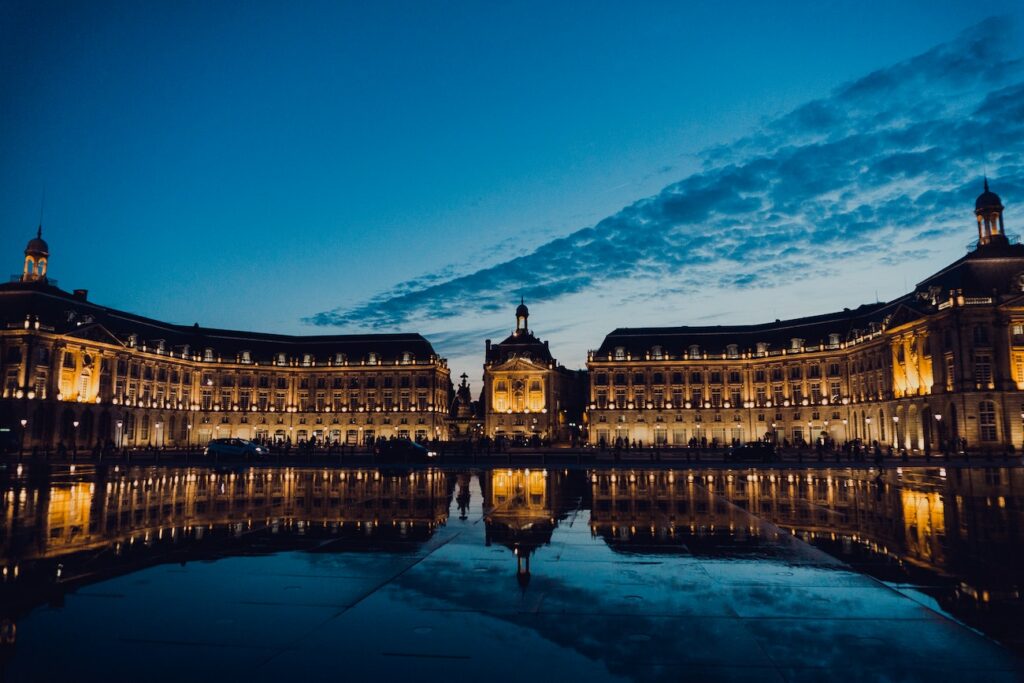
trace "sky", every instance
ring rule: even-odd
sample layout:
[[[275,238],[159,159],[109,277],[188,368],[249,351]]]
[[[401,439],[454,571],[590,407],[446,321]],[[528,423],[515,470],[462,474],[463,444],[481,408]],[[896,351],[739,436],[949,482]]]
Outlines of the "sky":
[[[88,288],[93,301],[171,322],[294,334],[415,331],[426,335],[455,371],[479,382],[485,339],[508,335],[520,296],[531,306],[531,327],[568,367],[581,367],[606,334],[619,327],[750,323],[815,314],[896,297],[963,252],[976,235],[971,204],[986,172],[1005,203],[1008,233],[1024,223],[1024,120],[1023,3],[1015,2],[554,3],[0,2],[0,237],[11,274],[20,270],[22,248],[40,220],[51,250],[51,274],[63,289]]]

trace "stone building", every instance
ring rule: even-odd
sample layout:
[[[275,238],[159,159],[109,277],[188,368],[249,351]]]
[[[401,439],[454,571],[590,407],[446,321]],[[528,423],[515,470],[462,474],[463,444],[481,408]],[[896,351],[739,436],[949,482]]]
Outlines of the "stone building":
[[[601,346],[588,354],[589,390],[587,417],[589,442],[612,445],[618,440],[675,446],[766,439],[789,443],[811,443],[827,437],[837,442],[858,439],[917,452],[933,451],[966,441],[968,449],[999,449],[1024,446],[1024,248],[1005,235],[1002,203],[986,182],[975,208],[978,238],[968,254],[921,282],[913,291],[893,301],[823,315],[763,324],[707,327],[619,328],[607,336]]]
[[[0,374],[3,384],[0,400],[0,423],[7,448],[89,449],[108,440],[123,447],[201,445],[215,437],[261,438],[269,441],[364,443],[375,438],[446,439],[451,386],[447,364],[419,334],[326,335],[298,336],[236,331],[170,324],[90,303],[86,290],[64,291],[48,275],[49,250],[39,231],[26,247],[23,274],[15,281],[0,285]]]
[[[516,326],[510,336],[496,345],[486,339],[482,399],[485,436],[527,440],[533,436],[554,441],[568,441],[572,439],[573,425],[580,423],[582,403],[580,387],[585,386],[581,373],[571,371],[558,364],[551,353],[547,342],[539,340],[528,327],[529,310],[523,301],[516,309]]]

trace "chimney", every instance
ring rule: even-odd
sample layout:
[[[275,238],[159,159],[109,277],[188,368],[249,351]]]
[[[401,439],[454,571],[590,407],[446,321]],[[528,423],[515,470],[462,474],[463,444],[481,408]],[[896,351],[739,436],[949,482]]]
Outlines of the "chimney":
[[[74,289],[73,292],[73,297],[82,301],[86,301],[88,296],[88,289]]]
[[[491,340],[486,338],[485,343],[485,349],[487,354],[491,353],[490,352],[491,346]]]

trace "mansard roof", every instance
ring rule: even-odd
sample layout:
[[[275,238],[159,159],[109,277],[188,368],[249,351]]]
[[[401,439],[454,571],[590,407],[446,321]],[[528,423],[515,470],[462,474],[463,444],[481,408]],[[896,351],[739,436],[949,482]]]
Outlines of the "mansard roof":
[[[1019,294],[1022,290],[1020,275],[1024,275],[1024,245],[994,243],[979,246],[961,258],[926,279],[917,285],[917,291],[925,292],[935,287],[943,298],[949,294],[950,290],[961,290],[961,294],[966,297],[978,297],[1009,294]]]
[[[548,344],[540,340],[530,331],[512,334],[500,343],[491,345],[485,361],[491,363],[502,363],[514,357],[527,358],[546,363],[553,361]]]
[[[641,358],[654,347],[660,346],[664,353],[677,357],[691,346],[697,345],[702,353],[723,354],[734,344],[740,352],[756,349],[759,343],[767,343],[769,352],[790,348],[793,338],[804,340],[806,346],[828,345],[831,335],[838,334],[840,342],[869,331],[874,323],[878,325],[900,305],[913,303],[909,296],[894,302],[868,304],[834,313],[751,325],[694,326],[631,328],[619,328],[607,335],[597,352],[598,356],[613,354],[620,347],[634,358]]]
[[[414,360],[422,362],[437,356],[432,346],[421,334],[290,335],[230,330],[168,323],[98,305],[48,284],[12,282],[0,285],[0,319],[5,327],[23,324],[27,316],[37,317],[41,325],[61,334],[69,334],[89,325],[97,324],[125,345],[134,334],[138,344],[153,348],[162,341],[166,350],[179,352],[187,345],[192,355],[200,355],[208,348],[225,361],[232,362],[242,351],[248,351],[253,362],[269,362],[282,352],[290,358],[299,358],[310,353],[315,361],[326,361],[341,352],[351,362],[363,361],[372,351],[385,364],[401,359],[404,353],[411,353]]]

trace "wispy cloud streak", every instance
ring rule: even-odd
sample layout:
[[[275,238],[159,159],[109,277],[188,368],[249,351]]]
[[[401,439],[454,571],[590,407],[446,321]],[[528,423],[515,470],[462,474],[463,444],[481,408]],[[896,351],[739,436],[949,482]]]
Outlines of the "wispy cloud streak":
[[[805,278],[826,276],[837,262],[878,253],[879,264],[927,256],[930,241],[962,229],[985,164],[1003,197],[1024,197],[1024,69],[1004,20],[987,19],[952,41],[838,88],[829,95],[765,123],[751,135],[701,153],[701,170],[591,226],[545,243],[530,252],[472,272],[449,271],[404,282],[362,304],[318,313],[306,320],[316,325],[384,329],[504,309],[513,293],[535,302],[552,301],[599,287],[620,303],[700,288],[761,288]]]

